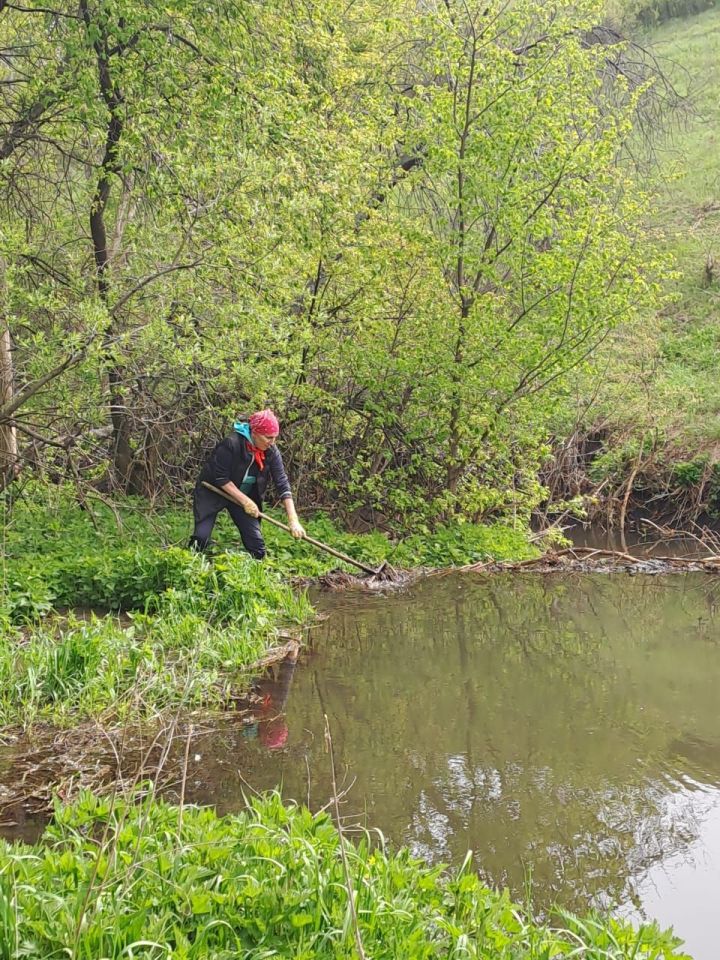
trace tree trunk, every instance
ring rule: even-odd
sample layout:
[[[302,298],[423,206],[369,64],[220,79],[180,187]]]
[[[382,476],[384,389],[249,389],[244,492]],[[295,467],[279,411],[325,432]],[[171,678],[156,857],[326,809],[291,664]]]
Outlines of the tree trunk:
[[[12,421],[0,422],[0,490],[4,489],[17,473],[18,461],[17,436],[15,427]],[[0,408],[13,399],[13,369],[10,332],[6,320],[2,319],[3,327],[0,331]]]
[[[453,360],[452,383],[452,398],[450,412],[449,429],[450,433],[447,463],[447,476],[446,483],[448,491],[454,498],[457,494],[460,480],[465,469],[461,459],[459,437],[462,408],[462,403],[460,393],[462,384],[464,356],[464,342],[467,323],[470,307],[470,301],[461,293],[461,305],[459,322]],[[459,267],[457,276],[461,276]]]
[[[108,110],[108,119],[104,154],[100,166],[100,171],[90,211],[89,223],[96,269],[97,289],[110,317],[106,340],[111,341],[117,333],[116,322],[112,315],[109,302],[110,284],[109,270],[110,260],[105,215],[110,194],[112,177],[120,177],[119,148],[124,129],[123,111],[125,103],[121,90],[114,83],[111,72],[111,54],[107,37],[102,35],[93,40],[97,63],[99,88]],[[133,465],[133,453],[131,443],[131,422],[126,405],[122,366],[108,353],[109,410],[113,433],[113,463],[116,477],[123,489],[127,489],[130,483]],[[81,0],[80,10],[88,31],[94,26],[87,0]]]
[[[0,257],[0,409],[12,402],[14,394],[14,377],[11,340],[6,308],[5,263]],[[12,420],[0,420],[0,491],[17,475],[18,463],[17,432]]]

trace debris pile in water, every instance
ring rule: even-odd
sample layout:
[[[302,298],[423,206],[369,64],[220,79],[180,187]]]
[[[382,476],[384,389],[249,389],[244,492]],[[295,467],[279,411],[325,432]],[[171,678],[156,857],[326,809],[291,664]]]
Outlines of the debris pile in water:
[[[587,547],[572,547],[567,549],[550,551],[538,558],[516,562],[485,561],[458,568],[463,572],[537,572],[542,573],[565,572],[612,572],[623,571],[633,574],[653,574],[677,572],[702,572],[720,574],[720,554],[697,558],[684,558],[665,556],[650,558],[633,557],[630,553]]]
[[[355,589],[360,588],[371,591],[390,590],[403,587],[408,585],[420,577],[427,574],[427,570],[416,569],[407,571],[388,568],[393,572],[389,576],[386,569],[381,576],[355,576],[342,570],[335,570],[319,577],[308,580],[309,584],[318,585],[324,589],[332,591],[338,591],[351,588]]]

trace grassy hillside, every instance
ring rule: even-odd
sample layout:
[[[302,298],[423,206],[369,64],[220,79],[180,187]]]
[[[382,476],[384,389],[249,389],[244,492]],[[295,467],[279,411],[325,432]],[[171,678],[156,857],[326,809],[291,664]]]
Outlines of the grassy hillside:
[[[720,6],[693,16],[667,20],[637,38],[654,53],[686,106],[668,113],[667,129],[655,131],[654,163],[647,168],[648,187],[656,198],[652,225],[670,259],[663,287],[669,299],[659,316],[646,316],[642,323],[621,329],[606,346],[589,380],[580,376],[569,420],[562,425],[563,455],[555,463],[554,489],[571,493],[594,490],[602,483],[602,496],[613,498],[619,509],[631,478],[635,497],[641,502],[664,493],[667,499],[653,502],[685,513],[704,510],[712,515],[720,514]]]
[[[650,39],[658,53],[679,65],[687,73],[677,79],[690,90],[694,114],[672,137],[662,153],[662,175],[665,181],[658,216],[677,261],[676,302],[668,309],[661,346],[662,364],[658,371],[662,392],[674,399],[673,409],[666,409],[672,436],[691,448],[711,447],[716,460],[720,454],[720,8],[690,18],[668,21],[651,33]]]

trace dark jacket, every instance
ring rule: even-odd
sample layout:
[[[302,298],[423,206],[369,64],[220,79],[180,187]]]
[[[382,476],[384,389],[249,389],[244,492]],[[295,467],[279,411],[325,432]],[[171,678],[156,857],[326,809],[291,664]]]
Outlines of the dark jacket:
[[[278,499],[283,500],[293,496],[280,453],[276,446],[269,447],[265,453],[264,467],[262,471],[257,471],[257,465],[253,465],[253,455],[248,449],[246,439],[235,432],[217,444],[201,472],[199,480],[208,482],[219,488],[231,481],[240,489],[249,467],[257,479],[251,490],[243,490],[261,509],[268,483],[268,479],[272,479]]]

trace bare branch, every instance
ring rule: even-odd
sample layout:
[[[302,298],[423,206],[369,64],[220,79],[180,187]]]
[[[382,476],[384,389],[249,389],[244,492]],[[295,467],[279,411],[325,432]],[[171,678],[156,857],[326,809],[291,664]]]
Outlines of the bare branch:
[[[129,291],[124,294],[113,306],[110,311],[113,316],[137,293],[146,286],[161,277],[174,272],[188,270],[192,269],[202,263],[202,258],[198,258],[188,263],[169,265],[144,278]]]

